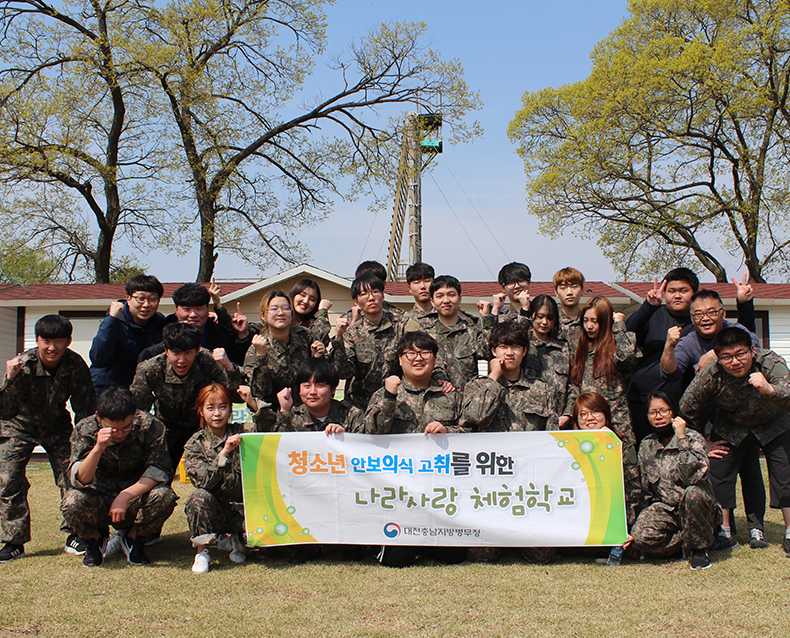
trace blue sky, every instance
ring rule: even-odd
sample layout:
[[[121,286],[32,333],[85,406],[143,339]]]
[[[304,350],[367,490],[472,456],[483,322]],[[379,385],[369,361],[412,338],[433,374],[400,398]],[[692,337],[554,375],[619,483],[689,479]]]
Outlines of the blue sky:
[[[341,0],[328,9],[328,52],[342,51],[350,41],[371,31],[378,23],[393,21],[424,21],[434,47],[446,58],[460,58],[468,85],[479,92],[485,107],[476,114],[486,134],[469,145],[446,146],[432,177],[423,178],[423,256],[439,273],[455,275],[463,280],[492,280],[503,263],[517,259],[530,265],[535,280],[549,280],[556,270],[567,265],[577,266],[592,280],[611,280],[617,277],[592,239],[568,236],[552,242],[538,233],[536,219],[526,214],[523,165],[506,135],[506,128],[520,104],[522,92],[584,80],[590,70],[590,50],[622,22],[627,6],[626,0],[556,0],[552,2],[513,0],[485,3],[462,1],[452,2]],[[333,214],[323,223],[303,231],[301,238],[311,251],[313,264],[342,276],[351,276],[360,258],[386,260],[392,207],[374,214],[367,210],[367,202],[338,203]],[[184,257],[149,255],[149,270],[172,281],[193,279],[198,266],[195,252]],[[216,270],[217,279],[258,277],[257,271],[228,256],[220,255]],[[474,210],[475,206],[502,246],[502,251]],[[272,268],[263,275],[272,275],[281,268]],[[466,196],[453,178],[453,173],[466,192]],[[362,248],[369,233],[370,237],[363,255]]]

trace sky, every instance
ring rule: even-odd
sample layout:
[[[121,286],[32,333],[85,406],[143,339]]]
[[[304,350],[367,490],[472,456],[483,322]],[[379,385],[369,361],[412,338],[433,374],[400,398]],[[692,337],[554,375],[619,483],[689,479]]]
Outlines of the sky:
[[[445,147],[432,174],[422,180],[423,260],[433,265],[438,274],[452,274],[464,281],[495,280],[500,266],[513,260],[528,263],[536,280],[550,280],[555,271],[570,264],[580,269],[589,280],[613,281],[618,278],[593,239],[568,235],[553,241],[539,234],[537,220],[526,212],[526,181],[521,161],[505,132],[519,107],[522,93],[583,80],[590,72],[592,48],[622,22],[627,9],[627,0],[555,0],[551,2],[528,0],[505,0],[483,3],[462,0],[453,2],[341,0],[328,8],[328,52],[337,52],[384,21],[425,21],[432,45],[445,59],[458,58],[462,63],[468,85],[479,92],[484,107],[475,114],[486,133],[471,143]],[[337,203],[334,212],[322,223],[303,230],[299,239],[311,250],[310,264],[338,275],[351,278],[357,264],[366,258],[386,262],[392,206],[375,214],[369,211],[367,200]],[[192,280],[197,270],[196,250],[185,256],[152,253],[147,260],[149,271],[168,281]],[[229,256],[220,254],[215,273],[217,280],[268,277],[289,266],[276,266],[262,273]]]

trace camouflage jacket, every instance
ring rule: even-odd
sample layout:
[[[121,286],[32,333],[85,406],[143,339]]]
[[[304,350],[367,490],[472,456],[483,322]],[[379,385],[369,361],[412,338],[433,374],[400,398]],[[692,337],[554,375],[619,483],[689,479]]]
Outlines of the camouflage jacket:
[[[37,355],[38,349],[34,348],[22,354],[23,366],[11,381],[4,375],[0,382],[0,436],[7,437],[12,436],[33,442],[61,432],[65,435],[72,430],[72,421],[66,405],[69,401],[77,422],[96,412],[96,400],[94,388],[89,368],[81,356],[69,349],[66,350],[56,370],[52,374],[46,370]]]
[[[212,381],[229,387],[236,401],[235,392],[242,381],[242,375],[237,367],[228,372],[216,361],[212,357],[211,352],[205,349],[199,349],[191,370],[182,378],[177,376],[168,361],[166,352],[143,362],[138,367],[130,389],[136,400],[138,409],[148,412],[153,404],[156,415],[170,432],[186,432],[198,430],[199,420],[195,405],[199,391]]]
[[[676,508],[680,502],[686,489],[693,485],[700,486],[712,495],[712,489],[708,479],[708,466],[707,445],[704,437],[692,429],[687,429],[685,438],[679,439],[674,435],[665,446],[655,433],[649,434],[641,443],[638,455],[639,472],[641,477],[643,508],[654,502],[660,502]]]
[[[396,355],[397,344],[402,335],[405,323],[399,321],[385,309],[378,325],[373,324],[365,316],[350,325],[344,334],[342,341],[336,340],[336,345],[333,352],[340,377],[349,380],[346,385],[346,398],[363,411],[366,407],[373,393],[383,386],[384,379],[400,370]]]
[[[113,497],[142,478],[148,478],[161,483],[168,483],[172,475],[172,468],[165,438],[165,428],[161,421],[144,411],[137,410],[132,423],[133,427],[122,442],[111,442],[101,455],[92,481],[87,486],[77,480],[77,472],[81,464],[95,446],[97,434],[101,426],[95,414],[80,421],[75,428],[71,437],[71,453],[69,471],[72,486],[78,489],[91,488],[106,496]]]
[[[573,387],[569,397],[569,401],[575,400],[579,393],[590,392],[596,392],[602,395],[608,402],[612,413],[612,430],[623,440],[635,445],[635,439],[632,427],[627,396],[627,391],[630,378],[630,371],[641,356],[641,352],[637,349],[635,334],[626,331],[624,322],[616,322],[614,326],[616,372],[614,378],[611,382],[607,382],[603,376],[593,376],[593,364],[594,348],[590,348],[587,358],[581,387]]]
[[[275,431],[323,431],[328,424],[337,424],[343,426],[347,432],[363,432],[364,413],[356,407],[345,401],[337,401],[333,399],[330,404],[330,409],[326,418],[322,421],[312,416],[304,404],[293,407],[291,411],[287,412],[278,411]]]
[[[492,322],[494,326],[497,322],[516,321],[528,320],[527,316],[521,314],[521,309],[516,310],[513,305],[508,302],[500,311],[498,315],[490,315],[496,318],[496,320]]]
[[[541,379],[547,387],[547,404],[548,420],[545,430],[559,430],[559,417],[564,415],[571,416],[573,401],[568,401],[572,394],[572,385],[570,376],[571,362],[571,354],[569,345],[567,341],[555,338],[545,342],[535,337],[534,332],[530,331],[531,344],[535,349],[540,360],[541,370]]]
[[[522,369],[520,377],[517,381],[510,381],[503,375],[497,381],[489,377],[474,379],[467,384],[463,394],[461,425],[473,431],[524,431],[545,430],[551,413],[551,398],[552,388],[536,375]]]
[[[560,308],[559,317],[559,338],[565,340],[569,345],[571,357],[575,355],[576,348],[579,340],[581,329],[581,315],[574,319],[569,318]]]
[[[465,431],[458,425],[461,397],[459,392],[444,393],[439,385],[432,378],[431,385],[426,389],[418,389],[404,378],[396,395],[389,394],[383,386],[372,397],[364,417],[364,434],[393,434],[422,432],[429,423],[437,421],[443,424],[449,432],[458,432]]]
[[[436,359],[436,368],[444,372],[447,378],[457,390],[461,391],[470,380],[478,377],[478,361],[488,361],[491,357],[491,353],[485,333],[478,327],[459,315],[458,322],[453,326],[449,327],[437,320],[427,332],[437,341],[439,347]]]
[[[228,457],[219,457],[225,445],[225,438],[221,439],[213,434],[206,428],[202,428],[190,438],[185,447],[184,456],[185,472],[194,486],[213,493],[222,503],[242,504],[242,490],[240,452],[238,447],[232,451]],[[225,437],[244,433],[243,424],[228,423]]]
[[[712,422],[712,432],[737,447],[752,432],[763,446],[790,429],[790,380],[787,366],[783,358],[769,350],[758,350],[751,372],[761,372],[776,391],[774,396],[765,396],[749,384],[749,376],[737,378],[727,373],[716,360],[712,362],[697,374],[681,399],[681,410],[692,421],[691,425],[699,431],[705,423],[697,419],[706,408],[716,407]]]
[[[317,341],[324,343],[324,345],[329,345],[330,339],[331,325],[329,321],[327,308],[319,308],[312,320],[307,324],[295,324],[303,327],[308,330],[310,343]]]
[[[284,388],[293,386],[299,368],[312,357],[311,350],[311,336],[307,329],[300,326],[291,326],[288,344],[284,346],[267,331],[263,333],[266,340],[266,352],[259,356],[254,346],[250,346],[245,358],[244,373],[254,397],[261,398],[276,409],[279,405],[276,394]],[[294,400],[299,401],[297,393]],[[332,342],[337,343],[339,339]]]
[[[415,322],[419,325],[419,329],[426,331],[434,325],[438,320],[438,314],[436,310],[432,308],[429,312],[425,312],[416,305],[413,308],[404,314],[403,320],[408,322],[410,320]]]

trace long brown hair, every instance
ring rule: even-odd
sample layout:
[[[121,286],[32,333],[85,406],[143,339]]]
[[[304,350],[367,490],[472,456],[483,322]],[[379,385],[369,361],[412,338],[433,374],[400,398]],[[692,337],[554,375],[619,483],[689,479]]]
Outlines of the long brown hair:
[[[590,345],[594,345],[593,366],[592,373],[593,377],[603,377],[607,383],[612,383],[616,372],[615,351],[615,341],[613,331],[613,307],[607,298],[598,296],[590,299],[580,311],[582,327],[571,373],[573,384],[581,385],[584,375]],[[598,322],[599,328],[598,336],[593,344],[583,327],[584,316],[589,309],[594,312]]]
[[[305,278],[299,281],[292,287],[288,294],[291,302],[292,310],[292,325],[300,325],[309,328],[316,316],[321,299],[321,293],[319,285],[314,280]],[[295,305],[295,295],[303,293],[308,289],[312,289],[315,293],[316,299],[315,305],[307,315],[302,316],[297,313]]]

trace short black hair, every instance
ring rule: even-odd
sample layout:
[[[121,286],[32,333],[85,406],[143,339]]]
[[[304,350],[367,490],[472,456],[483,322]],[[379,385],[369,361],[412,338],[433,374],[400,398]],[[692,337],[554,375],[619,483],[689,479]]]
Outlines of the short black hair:
[[[384,280],[372,274],[367,273],[357,276],[353,282],[350,291],[352,299],[356,299],[361,293],[370,290],[384,292]]]
[[[734,326],[723,328],[713,339],[712,346],[714,351],[718,356],[723,348],[738,346],[742,346],[751,349],[753,344],[750,333],[744,329]]]
[[[712,300],[717,301],[723,306],[722,300],[719,294],[715,290],[702,288],[695,292],[691,299],[691,304],[698,300]]]
[[[423,262],[419,262],[409,266],[405,272],[407,284],[415,281],[429,278],[432,279],[435,277],[435,269],[430,265]]]
[[[166,350],[173,352],[183,352],[200,348],[202,336],[202,332],[196,325],[180,322],[167,324],[163,329],[162,334],[163,340]]]
[[[202,284],[196,283],[188,283],[181,286],[174,291],[172,297],[175,306],[188,306],[190,307],[208,305],[211,297],[207,289]]]
[[[530,339],[528,330],[526,326],[518,321],[505,321],[497,324],[492,328],[489,337],[489,345],[492,351],[501,345],[521,346],[528,350]]]
[[[67,339],[71,337],[73,332],[73,327],[68,318],[60,315],[51,314],[43,316],[36,322],[34,330],[35,338],[50,339]]]
[[[541,294],[530,300],[529,313],[530,317],[534,318],[536,314],[545,306],[549,307],[550,314],[554,324],[549,334],[551,337],[556,338],[559,333],[559,310],[555,299],[551,296],[545,294]]]
[[[371,260],[362,262],[357,268],[355,272],[355,277],[359,277],[364,274],[371,274],[377,277],[383,281],[386,281],[387,277],[387,270],[380,262]]]
[[[696,274],[690,269],[683,267],[678,267],[668,272],[664,278],[664,282],[668,284],[673,281],[684,281],[689,284],[692,289],[695,293],[699,290],[699,280]]]
[[[434,278],[430,286],[430,294],[433,298],[434,293],[441,288],[450,288],[455,289],[460,296],[462,294],[461,285],[458,279],[450,275],[441,275],[441,276]]]
[[[302,383],[307,383],[312,379],[316,383],[324,383],[328,385],[333,389],[337,388],[339,381],[339,375],[335,367],[323,357],[319,358],[310,357],[298,370],[295,377],[294,385],[297,390]]]
[[[97,401],[97,415],[101,418],[116,422],[125,420],[128,417],[136,413],[136,402],[131,392],[127,388],[109,387],[102,392]]]
[[[528,266],[519,262],[511,262],[500,269],[498,276],[498,283],[503,286],[507,284],[523,281],[531,282],[531,272]]]
[[[435,355],[438,353],[438,343],[433,337],[426,332],[422,331],[415,331],[411,332],[407,332],[400,340],[397,345],[396,353],[399,358],[406,350],[417,348],[423,350],[428,350]]]
[[[143,292],[154,293],[161,299],[164,293],[163,285],[161,283],[156,277],[142,274],[134,277],[128,281],[125,287],[125,292],[127,296],[131,296],[137,292]]]

